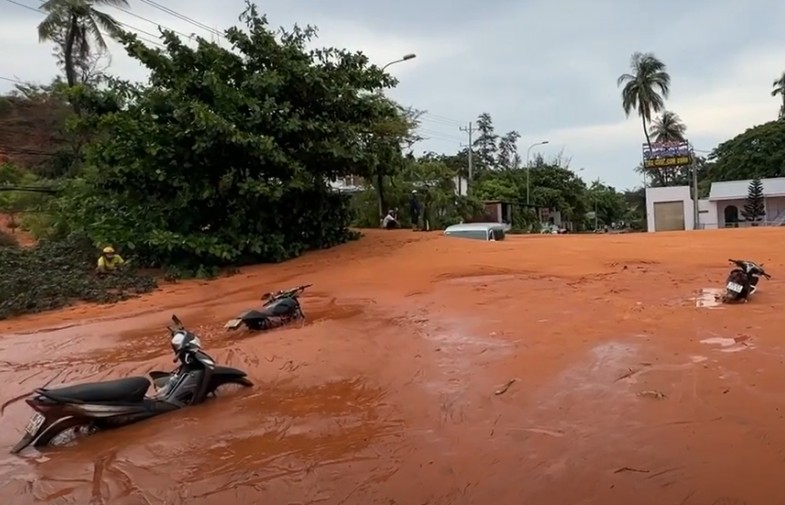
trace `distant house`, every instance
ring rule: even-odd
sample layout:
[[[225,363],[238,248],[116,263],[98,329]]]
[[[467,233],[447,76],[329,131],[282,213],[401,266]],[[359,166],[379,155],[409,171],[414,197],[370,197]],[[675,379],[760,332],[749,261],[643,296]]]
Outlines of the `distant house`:
[[[742,213],[747,200],[748,190],[751,180],[712,182],[709,197],[698,201],[699,212],[698,227],[704,229],[751,226],[745,219]],[[646,188],[647,231],[694,230],[694,212],[690,186],[675,186],[677,187]],[[780,226],[785,224],[785,177],[779,178],[762,179],[766,214],[760,224],[770,226]]]
[[[367,182],[361,176],[346,176],[338,178],[334,181],[329,181],[328,184],[336,191],[346,193],[357,193],[362,191],[368,187]],[[456,195],[467,196],[467,188],[466,179],[456,176],[452,180]],[[423,187],[429,185],[426,183],[415,183],[414,187]]]
[[[328,183],[333,190],[344,193],[359,193],[367,186],[363,178],[358,176],[347,176],[345,177],[338,178],[334,181],[329,181]]]

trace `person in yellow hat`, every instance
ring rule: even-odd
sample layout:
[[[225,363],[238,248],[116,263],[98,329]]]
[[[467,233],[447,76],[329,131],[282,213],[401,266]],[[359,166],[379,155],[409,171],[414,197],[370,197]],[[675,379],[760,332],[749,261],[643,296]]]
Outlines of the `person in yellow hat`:
[[[102,251],[102,253],[97,262],[97,271],[100,273],[108,273],[114,271],[120,266],[124,264],[124,260],[120,255],[116,253],[113,247],[107,246]]]

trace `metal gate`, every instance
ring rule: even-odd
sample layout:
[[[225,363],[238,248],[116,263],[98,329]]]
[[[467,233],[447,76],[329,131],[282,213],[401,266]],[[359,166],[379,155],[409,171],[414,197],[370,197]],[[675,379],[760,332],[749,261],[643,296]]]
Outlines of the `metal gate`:
[[[655,231],[668,231],[685,230],[684,209],[684,201],[672,201],[670,202],[658,202],[654,203],[654,213]]]

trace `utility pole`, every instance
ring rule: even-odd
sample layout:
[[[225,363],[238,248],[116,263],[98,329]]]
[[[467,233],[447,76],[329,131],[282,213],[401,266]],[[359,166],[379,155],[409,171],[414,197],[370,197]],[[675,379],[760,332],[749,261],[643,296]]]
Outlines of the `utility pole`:
[[[692,170],[693,202],[694,225],[693,229],[697,231],[700,227],[699,199],[698,194],[698,175],[697,177],[698,165],[694,149],[690,145],[690,150]]]
[[[474,130],[473,126],[473,122],[470,121],[467,127],[460,127],[459,129],[464,132],[468,134],[468,168],[467,191],[467,196],[469,191],[469,185],[473,178],[473,134]]]

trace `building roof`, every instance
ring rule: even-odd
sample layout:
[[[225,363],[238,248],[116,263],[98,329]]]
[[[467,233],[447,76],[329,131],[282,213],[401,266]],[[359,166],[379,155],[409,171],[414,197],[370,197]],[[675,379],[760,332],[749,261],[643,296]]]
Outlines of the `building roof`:
[[[748,194],[748,189],[752,179],[744,180],[716,182],[712,183],[709,196],[709,200],[713,201],[720,200],[730,200],[745,199]],[[762,179],[763,191],[765,197],[785,196],[785,177],[776,178]]]

